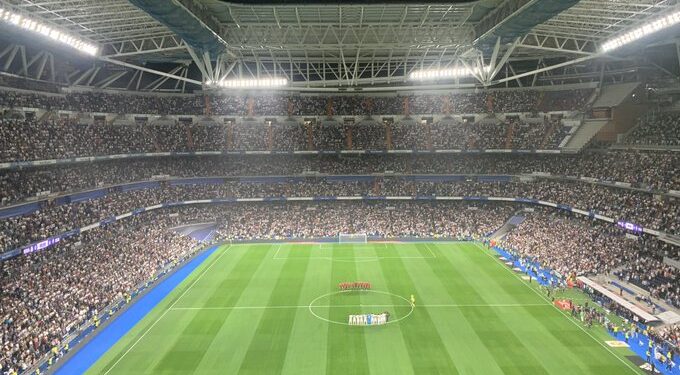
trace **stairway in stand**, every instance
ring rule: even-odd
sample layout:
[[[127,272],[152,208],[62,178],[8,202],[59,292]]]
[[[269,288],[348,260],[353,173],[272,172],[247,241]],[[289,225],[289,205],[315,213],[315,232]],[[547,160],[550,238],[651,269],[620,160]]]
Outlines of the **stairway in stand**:
[[[514,135],[515,127],[515,122],[510,122],[506,131],[505,142],[505,149],[512,149],[512,143]]]

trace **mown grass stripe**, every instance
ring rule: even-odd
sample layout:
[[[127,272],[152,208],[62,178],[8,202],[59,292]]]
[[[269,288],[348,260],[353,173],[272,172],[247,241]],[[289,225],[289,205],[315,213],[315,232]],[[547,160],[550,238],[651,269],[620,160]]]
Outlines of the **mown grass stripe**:
[[[166,329],[170,324],[170,320],[165,317],[171,313],[171,309],[182,302],[183,298],[190,294],[206,275],[209,275],[211,269],[223,259],[232,255],[232,246],[226,246],[221,249],[221,251],[213,253],[208,263],[202,264],[200,268],[194,271],[190,277],[183,281],[179,288],[174,291],[172,298],[165,302],[164,307],[155,309],[160,315],[154,320],[149,320],[144,329],[140,330],[136,336],[136,340],[130,342],[126,344],[118,344],[121,346],[126,345],[126,351],[113,351],[116,355],[106,366],[106,371],[100,370],[105,374],[129,373],[131,368],[136,371],[138,367],[149,368],[154,365],[152,361],[144,362],[143,366],[135,366],[139,359],[147,356],[151,353],[158,353],[158,346],[157,341],[159,336],[167,336],[169,342],[172,342],[180,333],[174,330],[170,331]],[[153,356],[156,361],[160,360],[161,358]]]
[[[318,260],[311,258],[305,275],[300,277],[305,281],[297,302],[301,308],[296,309],[292,331],[288,342],[284,366],[282,370],[282,375],[321,374],[326,372],[328,352],[328,333],[329,327],[328,323],[318,319],[309,313],[309,303],[317,297],[330,292],[331,284],[331,274],[332,262],[325,260]],[[316,310],[323,314],[328,314],[328,308]]]
[[[372,374],[413,374],[413,367],[410,356],[411,354],[406,345],[403,332],[401,330],[401,325],[397,323],[384,326],[368,327],[364,328],[364,337],[369,358],[369,367]],[[410,308],[405,301],[394,296],[387,296],[369,292],[364,292],[361,299],[364,306],[371,305],[364,312],[378,313],[388,310],[395,319],[397,315],[406,313]],[[378,262],[357,264],[358,278],[371,283],[373,290],[390,292],[381,266],[382,262],[390,260],[384,259]],[[381,255],[392,257],[397,252],[390,244],[380,244],[378,248]],[[379,303],[385,302],[384,297],[391,302],[392,306],[371,306],[376,302],[376,296]],[[374,250],[373,255],[377,256],[378,252]],[[384,358],[392,358],[386,362]]]
[[[244,374],[280,373],[283,367],[292,327],[295,319],[296,311],[290,309],[282,310],[266,309],[263,313],[240,368],[239,373]],[[269,298],[268,305],[278,305],[298,300],[304,285],[304,277],[300,276],[306,274],[309,261],[309,256],[302,260],[290,259],[286,260]]]
[[[336,374],[340,375],[351,374],[365,374],[369,373],[367,350],[362,328],[333,324],[329,324],[327,349],[330,354],[327,361],[326,374]],[[356,281],[357,277],[356,266],[354,262],[334,262],[332,265],[330,285],[330,290],[337,290],[338,282],[351,281]],[[345,309],[329,309],[328,314],[329,320],[342,321],[347,320],[347,313]],[[346,304],[360,304],[360,298],[358,294],[345,297],[341,300],[331,299],[329,303],[333,305]],[[353,256],[351,250],[353,245],[337,245],[344,258]]]
[[[218,333],[232,312],[215,313],[215,311],[201,310],[183,315],[191,319],[185,323],[185,319],[173,321],[175,331],[181,331],[172,344],[153,368],[153,372],[179,372],[190,373],[198,368],[209,348],[218,337]],[[203,290],[196,290],[196,294],[208,293],[202,299],[201,306],[211,306],[215,304],[235,303],[243,293],[247,285],[253,277],[266,253],[250,247],[241,250],[240,257],[230,272],[225,273],[220,269],[215,270],[211,275],[211,280],[216,281],[218,286],[207,288]]]
[[[456,366],[445,346],[437,328],[437,324],[433,321],[427,309],[418,309],[406,320],[399,323],[402,331],[405,335],[405,341],[409,351],[414,373],[419,374],[459,374]],[[393,259],[385,262],[382,269],[390,292],[403,296],[408,296],[416,294],[434,280],[427,274],[420,275],[416,283],[405,267],[402,259]],[[412,264],[422,264],[423,260],[412,260]]]
[[[567,368],[572,368],[575,372],[587,373],[589,369],[578,359],[583,357],[575,356],[571,346],[564,346],[564,340],[568,340],[575,331],[568,323],[562,320],[552,321],[550,326],[544,324],[546,320],[550,321],[550,317],[557,315],[551,306],[545,309],[532,309],[522,305],[523,309],[515,310],[512,315],[500,310],[497,315],[515,335],[522,338],[523,343],[543,365],[547,369],[551,371],[557,371]],[[490,266],[478,267],[481,273],[480,277],[490,281],[490,287],[502,296],[502,301],[511,298],[525,300],[531,302],[542,302],[548,306],[547,302],[532,293],[532,300],[527,300],[525,287],[505,272],[499,274],[495,264],[490,264]],[[467,246],[462,251],[466,252],[465,268],[494,261],[479,251],[476,246]],[[560,349],[545,354],[544,347],[553,347]],[[595,353],[588,352],[587,356],[598,357]],[[447,258],[450,262],[452,257],[448,253]]]
[[[561,337],[560,341],[570,342],[575,354],[578,359],[574,362],[584,369],[584,373],[611,375],[626,373],[642,373],[638,367],[633,365],[626,359],[617,355],[613,350],[608,347],[594,335],[585,329],[579,322],[573,321],[570,317],[553,306],[551,306],[552,311],[548,310],[546,314],[552,313],[555,318],[555,326],[551,326],[553,330],[558,330],[560,326],[565,328],[560,332]],[[549,301],[534,286],[519,278],[518,275],[506,268],[502,273],[513,279],[528,292],[540,300]],[[480,258],[483,254],[497,269],[504,267],[494,257],[495,253],[487,247],[474,243]],[[571,339],[563,338],[566,333],[570,333]],[[515,315],[515,320],[523,317]],[[609,335],[604,334],[605,339],[609,339]],[[517,324],[526,323],[523,319]],[[550,335],[542,335],[544,339]],[[600,329],[599,333],[605,333]]]
[[[193,373],[197,374],[237,373],[247,352],[248,347],[263,314],[265,310],[232,310],[226,317],[225,321],[216,334],[217,338],[211,343],[199,365]],[[251,277],[246,276],[244,280],[239,279],[239,287],[244,290],[238,297],[230,296],[220,303],[227,303],[238,306],[259,305],[265,305],[270,297],[276,281],[284,266],[284,262],[268,262],[273,256],[275,248],[268,244],[258,244],[251,247],[246,256],[250,256],[257,265],[253,272]],[[216,314],[224,313],[216,310]]]
[[[461,280],[460,275],[454,272],[439,274],[432,271],[431,265],[446,262],[441,259],[441,251],[435,247],[429,249],[437,256],[433,259],[428,259],[419,264],[406,263],[405,268],[412,278],[424,279],[426,283],[421,283],[418,291],[419,295],[416,302],[418,310],[422,309],[429,312],[435,322],[452,322],[452,324],[438,324],[437,328],[440,333],[443,344],[447,349],[452,359],[461,373],[470,373],[501,374],[502,370],[496,362],[494,357],[477,334],[475,325],[466,319],[465,315],[456,307],[445,310],[429,307],[431,303],[427,295],[419,296],[425,291],[436,297],[436,301],[451,302],[457,299],[450,293],[448,282],[451,278],[457,278],[456,284],[453,290],[462,291],[469,286]],[[466,309],[475,309],[483,306],[479,303],[464,304]],[[478,295],[473,298],[464,297],[464,299],[476,302],[482,301]],[[413,244],[418,247],[431,247],[427,244]],[[474,358],[474,363],[469,359]],[[422,284],[427,285],[424,289]]]
[[[561,314],[492,256],[469,243],[413,244],[381,244],[363,245],[235,245],[235,253],[226,255],[190,289],[182,288],[172,292],[175,296],[186,293],[172,310],[164,300],[149,316],[152,320],[162,314],[166,315],[130,352],[112,374],[160,373],[181,374],[283,373],[287,375],[412,373],[421,374],[520,374],[530,373],[602,375],[629,373],[618,357],[610,355],[600,344],[608,335],[598,326],[587,332]],[[336,290],[338,282],[369,279],[377,290],[384,290],[407,298],[413,293],[416,297],[416,311],[405,320],[383,327],[351,327],[327,323],[312,316],[306,306],[317,297]],[[353,311],[372,312],[374,308],[400,309],[408,306],[401,298],[386,296],[375,298],[366,293],[349,294],[342,297],[333,297],[319,303],[318,314],[342,321]],[[206,344],[201,340],[212,340],[196,369],[178,366],[155,367],[174,355],[177,361],[185,360],[185,352],[175,347],[177,335],[200,335],[209,333],[213,338],[199,337],[197,343],[184,341],[186,352]],[[93,367],[92,373],[101,373],[139,336],[135,334],[122,340]],[[206,324],[184,333],[183,331],[201,313]],[[254,264],[241,275],[238,270],[245,262],[241,257],[249,258]],[[271,359],[266,349],[268,337],[272,340]],[[225,281],[229,276],[239,275],[237,280]],[[196,280],[197,274],[192,274],[186,281]],[[282,259],[273,259],[277,249]],[[146,318],[142,330],[150,326]],[[245,284],[240,278],[252,278]]]
[[[493,309],[472,308],[461,310],[464,317],[474,329],[475,333],[491,354],[493,359],[505,373],[533,373],[538,374],[547,373],[540,357],[535,355],[525,344],[523,340],[514,333],[510,326],[506,325],[502,318],[503,313]],[[475,291],[485,303],[491,303],[498,300],[510,303],[520,303],[509,293],[499,287],[495,280],[486,278],[483,270],[489,267],[488,259],[475,259],[473,268],[470,258],[477,249],[462,246],[455,249],[455,253],[447,253],[446,249],[442,251],[443,255],[438,261],[428,260],[431,269],[434,274],[445,280],[448,275],[457,274],[461,276],[457,286]],[[448,295],[455,295],[457,290],[446,288]],[[484,290],[479,286],[484,284]]]

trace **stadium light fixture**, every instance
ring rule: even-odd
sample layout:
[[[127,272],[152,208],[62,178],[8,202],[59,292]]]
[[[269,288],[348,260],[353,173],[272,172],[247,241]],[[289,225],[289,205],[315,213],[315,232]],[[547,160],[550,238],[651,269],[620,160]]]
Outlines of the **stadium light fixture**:
[[[629,43],[661,30],[675,25],[680,23],[680,11],[678,11],[656,20],[649,22],[615,38],[609,40],[601,45],[602,52],[609,52]]]
[[[235,79],[216,81],[208,81],[205,83],[209,86],[215,86],[227,88],[262,88],[277,87],[284,86],[288,84],[288,80],[284,78],[263,78],[259,79]]]
[[[477,68],[457,67],[459,68],[432,69],[418,70],[411,72],[410,77],[413,80],[433,80],[445,78],[456,78],[473,76],[473,75],[481,73],[481,69]],[[490,66],[484,68],[485,71],[490,71]]]
[[[98,54],[99,50],[97,46],[79,38],[60,31],[43,23],[6,9],[0,8],[0,20],[26,30],[41,34],[46,38],[68,45],[86,54],[94,56]]]

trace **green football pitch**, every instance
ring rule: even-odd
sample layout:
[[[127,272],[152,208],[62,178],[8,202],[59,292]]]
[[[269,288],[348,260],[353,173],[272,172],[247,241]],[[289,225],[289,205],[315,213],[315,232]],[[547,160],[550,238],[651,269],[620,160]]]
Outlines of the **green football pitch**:
[[[89,370],[90,374],[456,374],[643,374],[626,357],[634,354],[627,349],[611,348],[604,341],[610,339],[602,327],[585,328],[551,305],[538,290],[501,263],[490,249],[471,242],[428,243],[306,244],[247,244],[222,246],[110,350]],[[347,323],[349,314],[378,313],[390,312],[390,323],[380,326],[351,326]],[[372,284],[372,291],[339,291],[338,283],[364,280]],[[415,307],[410,304],[411,294],[416,298]]]

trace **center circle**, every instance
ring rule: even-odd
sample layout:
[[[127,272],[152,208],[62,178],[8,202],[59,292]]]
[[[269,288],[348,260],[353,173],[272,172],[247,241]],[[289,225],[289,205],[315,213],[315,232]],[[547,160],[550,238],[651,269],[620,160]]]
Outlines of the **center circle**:
[[[389,292],[374,290],[340,290],[321,295],[310,302],[308,308],[311,314],[315,317],[323,321],[334,324],[351,326],[347,321],[348,315],[389,312],[394,317],[387,321],[384,325],[396,323],[405,319],[413,313],[414,309],[414,305],[405,297]],[[368,294],[372,294],[376,296],[379,303],[364,305],[355,301]],[[404,302],[403,304],[396,304],[390,301],[393,296]],[[324,317],[319,311],[315,311],[315,309],[328,309],[327,313],[328,317]],[[344,303],[331,304],[331,300],[337,300],[338,298],[348,302]],[[323,304],[324,299],[327,303]]]

